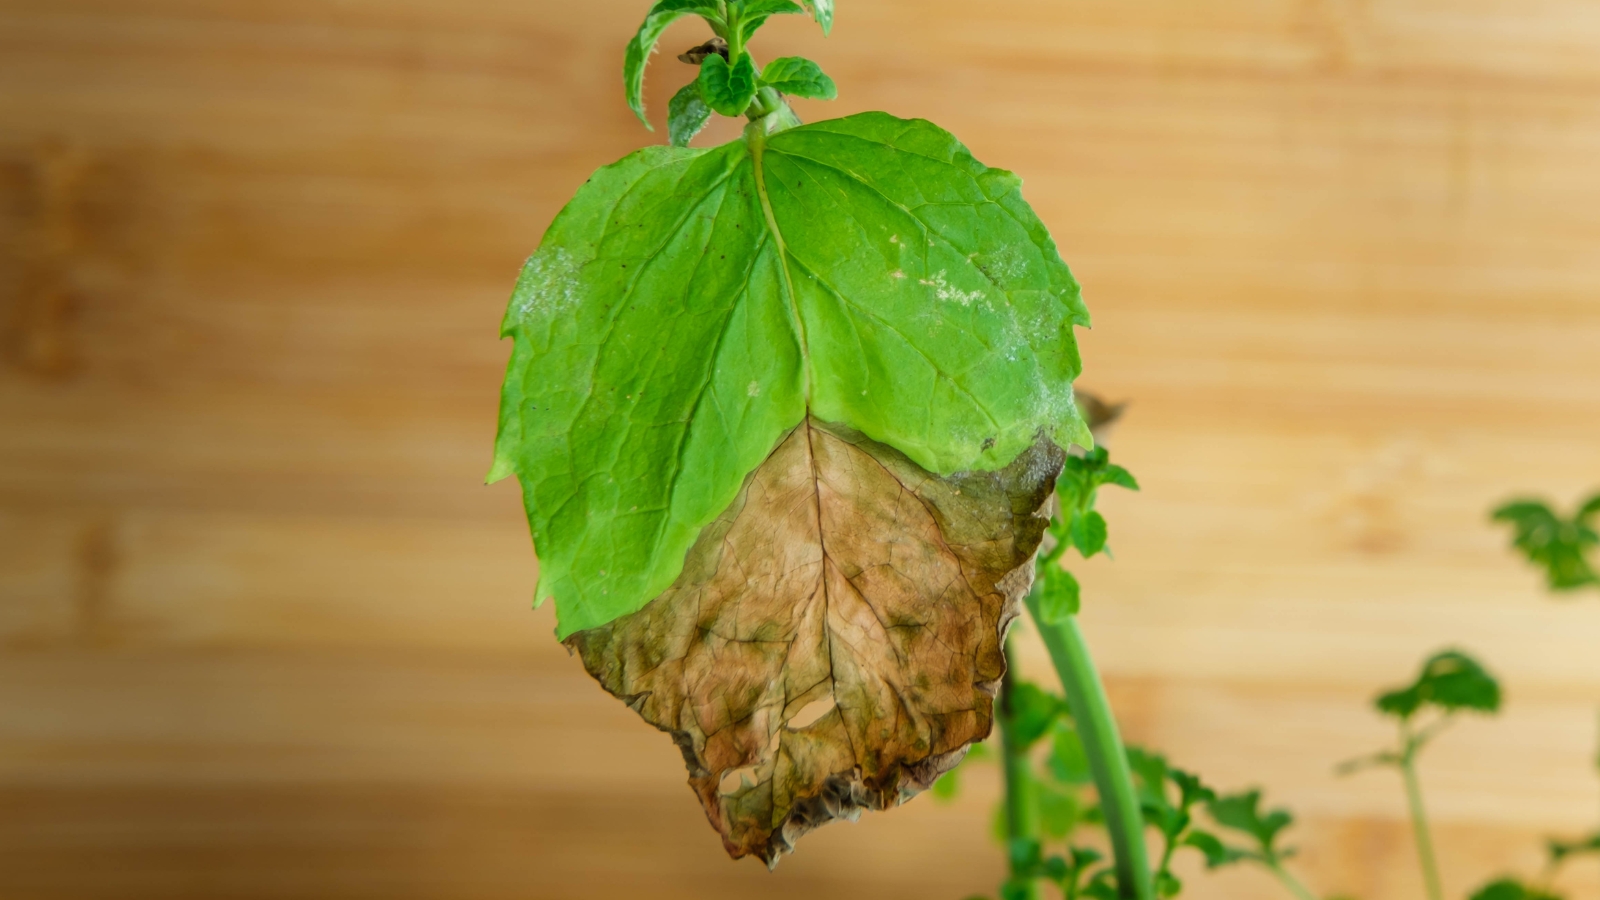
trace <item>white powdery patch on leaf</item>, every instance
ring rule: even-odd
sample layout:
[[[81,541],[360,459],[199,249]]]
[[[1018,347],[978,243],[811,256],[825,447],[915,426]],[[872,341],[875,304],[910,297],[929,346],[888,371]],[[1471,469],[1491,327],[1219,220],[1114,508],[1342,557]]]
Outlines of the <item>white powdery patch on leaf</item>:
[[[929,279],[920,279],[919,283],[933,288],[935,295],[939,300],[958,303],[963,306],[969,306],[975,301],[984,299],[985,295],[982,291],[964,291],[948,283],[946,271],[942,270]]]
[[[579,276],[583,265],[565,248],[542,248],[529,259],[520,285],[517,310],[518,317],[525,325],[539,319],[549,319],[568,311],[577,305],[581,296]]]

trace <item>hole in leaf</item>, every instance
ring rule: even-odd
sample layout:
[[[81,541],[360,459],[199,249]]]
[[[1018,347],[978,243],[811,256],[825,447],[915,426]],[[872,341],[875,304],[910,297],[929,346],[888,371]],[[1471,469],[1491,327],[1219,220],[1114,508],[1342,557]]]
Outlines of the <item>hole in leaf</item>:
[[[718,787],[719,793],[724,796],[733,794],[748,787],[754,786],[757,771],[755,766],[747,766],[726,771],[720,779]]]
[[[835,698],[832,694],[807,704],[785,723],[788,728],[796,730],[807,728],[817,722],[836,707]]]

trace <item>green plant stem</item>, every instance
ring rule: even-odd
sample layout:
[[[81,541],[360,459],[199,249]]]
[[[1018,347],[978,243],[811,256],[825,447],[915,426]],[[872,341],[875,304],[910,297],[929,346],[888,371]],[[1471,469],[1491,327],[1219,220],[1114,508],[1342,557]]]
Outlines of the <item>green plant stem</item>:
[[[1017,893],[1006,895],[1035,900],[1040,896],[1032,872],[1026,868],[1031,862],[1018,850],[1030,841],[1036,847],[1040,832],[1040,817],[1037,805],[1037,793],[1030,782],[1032,776],[1025,750],[1019,744],[1012,704],[1016,668],[1012,642],[1008,640],[1005,647],[1007,666],[1002,682],[999,707],[999,722],[1004,790],[1004,825],[1011,883],[1018,886]]]
[[[1404,735],[1405,749],[1398,764],[1404,782],[1417,849],[1429,900],[1443,900],[1443,891],[1436,857],[1426,816],[1415,760],[1418,743],[1411,736],[1408,729]]]
[[[1270,864],[1272,872],[1288,891],[1300,900],[1318,900],[1317,896],[1279,862],[1275,861]]]
[[[1056,623],[1047,622],[1040,613],[1037,595],[1030,594],[1027,600],[1028,609],[1039,630],[1056,669],[1082,741],[1096,785],[1112,846],[1119,891],[1124,900],[1154,900],[1155,896],[1147,850],[1143,838],[1143,821],[1124,747],[1103,686],[1075,616]]]

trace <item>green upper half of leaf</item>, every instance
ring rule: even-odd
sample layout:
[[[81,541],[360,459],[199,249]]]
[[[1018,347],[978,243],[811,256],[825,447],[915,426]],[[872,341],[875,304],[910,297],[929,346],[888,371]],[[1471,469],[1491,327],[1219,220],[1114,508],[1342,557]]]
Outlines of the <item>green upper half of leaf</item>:
[[[555,220],[519,280],[501,330],[515,342],[505,379],[493,478],[518,474],[542,567],[538,598],[555,597],[562,637],[635,611],[672,584],[699,532],[733,501],[745,477],[806,414],[848,426],[895,448],[934,473],[999,469],[1043,434],[1062,445],[1091,443],[1073,400],[1072,382],[1081,368],[1072,328],[1089,322],[1076,282],[1010,173],[982,165],[953,137],[930,123],[870,113],[765,134],[757,123],[742,140],[709,150],[649,147],[597,172]]]

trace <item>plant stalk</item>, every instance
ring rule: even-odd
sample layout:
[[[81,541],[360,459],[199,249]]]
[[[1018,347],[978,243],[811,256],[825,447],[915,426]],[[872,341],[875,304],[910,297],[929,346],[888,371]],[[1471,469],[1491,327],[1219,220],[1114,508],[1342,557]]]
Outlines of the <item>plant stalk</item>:
[[[1112,845],[1119,892],[1123,900],[1155,900],[1148,853],[1143,836],[1143,821],[1124,747],[1103,686],[1075,616],[1056,623],[1047,623],[1040,613],[1037,595],[1030,594],[1026,601],[1032,618],[1039,630],[1056,669],[1088,757]]]
[[[1032,776],[1025,750],[1019,745],[1012,701],[1016,676],[1015,654],[1009,638],[1005,646],[1007,669],[1002,681],[999,706],[999,721],[1004,789],[1004,823],[1011,884],[1015,892],[1006,895],[1033,900],[1040,896],[1033,872],[1028,870],[1031,860],[1027,857],[1038,855],[1019,852],[1031,842],[1036,848],[1040,833],[1040,815],[1037,806],[1037,796],[1030,782]]]
[[[1399,764],[1407,796],[1417,849],[1429,900],[1443,900],[1443,892],[1439,870],[1424,807],[1420,783],[1415,763],[1415,742],[1407,735],[1405,751],[1402,755]]]
[[[1274,862],[1271,866],[1271,870],[1283,886],[1299,900],[1318,900],[1317,896],[1279,862]]]

